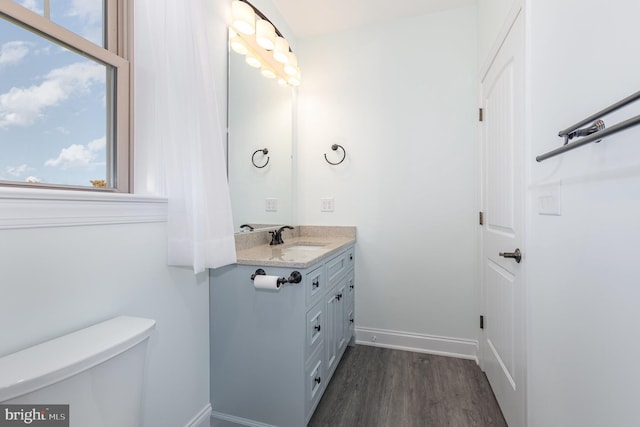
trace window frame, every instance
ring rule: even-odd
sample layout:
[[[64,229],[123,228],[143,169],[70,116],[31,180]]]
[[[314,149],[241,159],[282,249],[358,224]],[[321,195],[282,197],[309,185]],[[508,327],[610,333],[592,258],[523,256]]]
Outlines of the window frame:
[[[33,183],[6,181],[1,181],[0,186],[46,189],[92,191],[128,193],[133,192],[132,166],[133,152],[133,91],[132,58],[132,2],[127,0],[105,0],[106,25],[104,30],[105,48],[94,43],[11,0],[0,0],[0,15],[12,22],[55,42],[63,45],[97,62],[113,67],[113,81],[116,81],[113,101],[115,114],[108,114],[108,121],[116,123],[107,132],[116,132],[113,136],[116,145],[107,154],[108,158],[115,156],[106,175],[111,176],[113,186],[109,188],[100,188],[85,186],[77,186],[48,183]]]

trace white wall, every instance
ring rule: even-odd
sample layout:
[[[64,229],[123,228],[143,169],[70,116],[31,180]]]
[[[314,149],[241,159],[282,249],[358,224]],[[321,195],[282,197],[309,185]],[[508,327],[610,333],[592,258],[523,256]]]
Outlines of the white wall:
[[[481,67],[487,65],[488,56],[505,35],[500,33],[505,31],[505,21],[516,4],[522,3],[522,0],[478,0],[477,24],[478,26],[478,60]]]
[[[205,273],[194,277],[192,269],[170,268],[166,266],[166,223],[140,224],[89,226],[8,230],[0,230],[0,270],[2,274],[0,285],[0,324],[2,328],[0,343],[1,356],[119,315],[129,315],[156,319],[157,325],[148,348],[144,404],[144,426],[167,427],[183,426],[209,403],[208,290],[208,277]]]
[[[358,227],[356,321],[358,329],[362,327],[476,340],[478,316],[476,153],[475,123],[477,119],[476,90],[476,8],[470,7],[407,19],[379,26],[313,38],[299,40],[303,83],[299,89],[299,138],[297,145],[298,224],[354,225]],[[324,152],[334,161],[340,158],[329,147],[334,143],[342,144],[348,153],[345,163],[331,167],[323,158]],[[321,197],[335,197],[335,212],[320,213]]]
[[[5,230],[0,228],[0,356],[4,355],[118,315],[140,316],[155,319],[157,324],[148,349],[143,415],[145,427],[169,427],[184,426],[209,405],[209,347],[208,274],[194,275],[192,269],[167,267],[167,247],[166,222]],[[221,121],[226,122],[227,41],[226,30],[230,2],[207,2],[207,16],[216,66],[216,78]],[[152,193],[162,188],[149,164],[159,161],[154,156],[153,145],[138,140],[140,150],[136,151],[136,192]],[[139,118],[144,115],[145,99],[136,99],[136,113]],[[0,210],[4,204],[0,194]],[[53,204],[51,209],[61,209]]]
[[[594,0],[537,0],[528,2],[529,52],[529,156],[532,188],[529,231],[528,272],[528,398],[530,426],[638,426],[637,398],[640,394],[640,366],[637,362],[640,344],[637,339],[640,320],[640,272],[638,268],[637,243],[640,239],[640,126],[609,138],[598,144],[591,144],[538,164],[533,157],[562,145],[557,132],[638,90],[640,63],[637,46],[640,35],[637,19],[640,14],[640,3],[619,1],[602,8],[602,3]],[[536,204],[544,183],[561,182],[562,216],[544,216],[537,213]],[[640,103],[604,119],[608,126],[640,112]]]

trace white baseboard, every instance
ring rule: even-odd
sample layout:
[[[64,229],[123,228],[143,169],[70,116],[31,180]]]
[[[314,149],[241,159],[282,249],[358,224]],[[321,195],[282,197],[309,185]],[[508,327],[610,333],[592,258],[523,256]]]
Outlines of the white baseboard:
[[[359,327],[355,327],[357,344],[424,353],[454,357],[475,360],[478,364],[478,342],[474,340],[445,337],[378,329]]]
[[[186,427],[210,427],[210,420],[212,412],[212,408],[211,404],[207,404],[194,418],[187,423]]]
[[[213,418],[227,421],[232,422],[241,426],[252,427],[277,427],[271,425],[252,420],[234,416],[219,412],[213,410],[212,415]]]

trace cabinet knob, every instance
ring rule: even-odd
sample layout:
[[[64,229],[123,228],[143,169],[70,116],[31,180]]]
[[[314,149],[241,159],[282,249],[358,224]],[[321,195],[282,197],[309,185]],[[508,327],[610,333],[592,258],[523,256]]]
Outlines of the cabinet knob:
[[[352,318],[348,321],[350,321],[350,323],[354,323],[354,319]]]
[[[314,326],[314,329],[319,332],[321,329],[321,325],[318,325]]]
[[[321,377],[317,377],[313,380],[318,384],[322,383],[321,382]]]
[[[312,288],[314,288],[314,289],[319,287],[319,282],[318,280],[314,280],[312,283]]]
[[[339,301],[342,297],[343,296],[342,293],[337,293],[339,294],[336,294],[335,298]]]

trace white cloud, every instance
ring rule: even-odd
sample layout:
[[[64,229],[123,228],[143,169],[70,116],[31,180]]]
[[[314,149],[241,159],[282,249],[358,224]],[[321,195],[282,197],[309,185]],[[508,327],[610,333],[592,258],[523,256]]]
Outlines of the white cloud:
[[[30,169],[27,164],[21,164],[23,165],[15,166],[7,166],[5,169],[5,173],[9,174],[16,177],[20,177],[21,176]]]
[[[106,137],[102,137],[94,140],[88,143],[87,145],[90,150],[95,152],[100,151],[105,149],[106,145]]]
[[[103,3],[98,1],[92,0],[71,0],[71,7],[67,13],[68,16],[77,16],[89,22],[94,23],[102,23],[103,7]]]
[[[54,129],[54,130],[62,134],[63,134],[67,135],[71,133],[70,132],[68,129],[63,126],[59,126]]]
[[[64,170],[69,169],[92,169],[97,166],[105,163],[102,162],[96,162],[97,154],[105,149],[106,145],[106,136],[92,141],[85,145],[77,144],[73,144],[65,148],[63,148],[57,158],[53,159],[49,159],[45,162],[45,166],[57,167]]]
[[[81,23],[83,32],[82,36],[96,44],[102,45],[103,13],[102,2],[97,2],[94,0],[72,0],[70,9],[66,12],[67,16],[77,17]]]
[[[42,55],[47,56],[51,54],[52,46],[50,45],[46,45],[48,46],[40,47],[37,48],[32,52],[36,55]]]
[[[43,9],[38,8],[36,0],[23,0],[18,2],[20,5],[38,14],[43,15],[44,12]]]
[[[39,178],[34,176],[30,176],[25,179],[25,182],[32,183],[40,183],[43,181]]]
[[[105,82],[105,66],[89,62],[80,62],[51,70],[45,77],[42,83],[25,88],[14,87],[4,94],[0,94],[0,129],[12,126],[29,126],[42,116],[45,109],[56,106],[72,97],[89,91],[92,85]]]
[[[6,65],[16,64],[22,60],[29,52],[29,43],[24,41],[11,41],[3,44],[0,48],[0,68]]]
[[[88,62],[79,62],[51,70],[44,78],[48,81],[57,81],[68,84],[77,84],[80,89],[88,89],[91,84],[95,82],[105,82],[105,66],[96,63]]]

